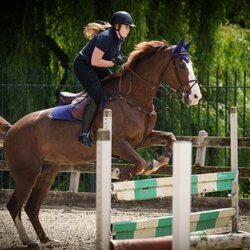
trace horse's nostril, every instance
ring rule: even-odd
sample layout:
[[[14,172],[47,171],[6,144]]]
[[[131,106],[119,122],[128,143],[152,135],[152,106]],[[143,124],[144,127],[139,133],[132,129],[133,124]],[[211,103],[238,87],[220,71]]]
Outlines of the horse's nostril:
[[[198,95],[196,94],[194,94],[194,98],[197,99],[198,99]]]

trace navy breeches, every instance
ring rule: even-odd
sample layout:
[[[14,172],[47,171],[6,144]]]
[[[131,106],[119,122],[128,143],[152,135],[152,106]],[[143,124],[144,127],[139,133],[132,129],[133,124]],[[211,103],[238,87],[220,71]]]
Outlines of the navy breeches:
[[[107,68],[94,67],[94,66],[89,65],[83,57],[79,54],[75,59],[74,64],[74,68],[75,74],[78,79],[91,98],[93,98],[96,104],[96,105],[100,106],[100,105],[105,97],[106,96],[100,81],[106,77],[112,74],[111,70]]]

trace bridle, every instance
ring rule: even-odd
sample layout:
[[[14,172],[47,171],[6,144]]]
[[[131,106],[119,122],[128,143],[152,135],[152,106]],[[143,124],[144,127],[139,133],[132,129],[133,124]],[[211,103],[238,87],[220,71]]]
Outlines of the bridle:
[[[171,54],[171,58],[165,70],[167,70],[167,69],[169,65],[172,60],[174,61],[174,67],[175,73],[179,83],[180,87],[177,89],[175,89],[169,86],[162,81],[161,80],[160,86],[164,87],[164,89],[168,88],[175,92],[177,96],[180,100],[184,102],[184,98],[190,94],[193,87],[197,84],[199,85],[199,84],[198,80],[194,79],[190,80],[187,82],[182,81],[181,77],[180,76],[176,62],[176,60],[180,58],[180,56],[186,55],[187,56],[189,54],[185,53],[174,53],[176,54]],[[189,86],[188,90],[187,88],[186,90],[185,86]],[[194,83],[191,85],[190,87],[190,83]]]

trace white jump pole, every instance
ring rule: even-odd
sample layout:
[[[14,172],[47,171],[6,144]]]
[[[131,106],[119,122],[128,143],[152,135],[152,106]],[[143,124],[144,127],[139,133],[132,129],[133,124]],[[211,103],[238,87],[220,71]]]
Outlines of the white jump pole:
[[[187,141],[180,141],[174,142],[173,151],[173,209],[172,207],[173,214],[173,250],[190,250],[190,223],[191,201],[191,172],[192,150],[192,143]]]
[[[234,233],[238,232],[239,228],[238,223],[239,212],[238,197],[238,138],[237,131],[238,127],[237,120],[237,107],[232,107],[230,110],[230,123],[231,129],[230,127],[231,149],[231,171],[235,171],[236,175],[234,180],[233,183],[233,187],[231,193],[231,197],[232,201],[231,205],[236,209],[236,213],[232,220],[232,232]]]
[[[104,109],[103,114],[103,128],[109,130],[110,132],[111,138],[112,140],[112,110],[110,109]]]
[[[103,123],[105,128],[97,130],[97,136],[96,159],[96,249],[101,250],[110,250],[110,236],[111,208],[111,154],[111,133],[112,115],[111,110],[104,110],[104,119]]]

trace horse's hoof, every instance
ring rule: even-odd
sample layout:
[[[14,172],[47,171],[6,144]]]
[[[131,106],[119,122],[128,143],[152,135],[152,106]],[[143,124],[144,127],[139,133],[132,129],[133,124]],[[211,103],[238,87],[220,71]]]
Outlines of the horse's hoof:
[[[47,248],[54,248],[55,246],[59,246],[60,245],[60,241],[54,239],[50,239],[46,242],[41,244]]]
[[[27,246],[28,249],[35,250],[40,250],[41,249],[39,244],[35,245],[31,245]]]
[[[144,175],[149,175],[153,168],[153,161],[151,162],[149,162],[144,170]]]
[[[146,168],[144,174],[147,175],[149,175],[157,171],[162,165],[160,164],[161,163],[153,159],[154,160],[147,165],[147,170]]]
[[[23,245],[29,246],[27,247],[29,248],[37,247],[38,246],[38,242],[34,241],[30,239],[31,240],[24,241],[23,242],[22,241]]]
[[[119,168],[114,168],[113,170],[112,168],[111,177],[113,179],[119,179],[120,172]]]

